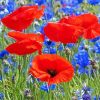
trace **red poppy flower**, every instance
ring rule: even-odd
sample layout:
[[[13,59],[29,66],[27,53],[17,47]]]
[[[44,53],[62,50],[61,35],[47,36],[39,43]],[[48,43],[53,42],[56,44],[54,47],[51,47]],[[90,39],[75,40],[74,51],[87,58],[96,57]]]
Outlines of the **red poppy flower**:
[[[47,37],[51,40],[56,42],[69,43],[73,43],[77,42],[78,39],[81,35],[82,34],[81,31],[82,28],[75,26],[67,24],[61,23],[55,23],[51,22],[53,23],[49,23],[44,27],[44,31]]]
[[[78,16],[74,16],[66,17],[63,18],[58,22],[63,23],[79,26],[85,28],[87,28],[96,23],[98,23],[98,19],[95,15],[87,13],[88,14],[83,14]]]
[[[83,35],[84,38],[87,39],[92,39],[97,37],[100,36],[100,24],[97,23],[91,26],[87,29],[85,31]]]
[[[83,37],[86,39],[92,39],[96,37],[100,36],[99,33],[100,25],[98,25],[98,19],[95,15],[91,14],[85,14],[77,16],[66,17],[62,18],[59,22],[60,23],[64,23],[73,25],[83,27],[82,34],[83,32]]]
[[[48,82],[49,85],[56,83],[67,82],[71,80],[74,74],[74,70],[73,67],[68,61],[61,57],[55,54],[42,54],[44,55],[39,55],[35,57],[32,63],[32,66],[29,70],[29,74],[30,74],[35,77],[40,79],[41,81]]]
[[[43,15],[44,9],[46,7],[42,6],[40,8],[36,5],[34,6],[23,6],[15,10],[15,11],[1,19],[2,23],[9,28],[17,31],[22,31],[22,30],[27,28],[33,21],[35,18],[38,19]]]
[[[39,33],[34,34],[36,33],[25,33],[16,31],[12,31],[8,33],[8,37],[9,36],[13,38],[17,41],[20,41],[26,39],[30,39],[35,40],[41,42],[45,41],[44,40],[44,35],[43,35]]]
[[[39,35],[30,33],[28,34],[24,34],[20,32],[9,32],[8,35],[12,37],[16,40],[18,41],[14,43],[9,45],[6,49],[9,53],[14,54],[22,55],[29,54],[30,54],[36,51],[40,51],[38,52],[41,53],[42,45],[42,41],[43,43],[44,39],[43,35],[41,35],[37,34]]]
[[[85,14],[78,16],[82,19],[83,23],[82,21],[82,26],[83,28],[87,28],[96,23],[98,23],[98,19],[97,16],[96,16],[92,14]]]
[[[78,16],[66,16],[60,20],[59,23],[63,23],[73,25],[78,26],[82,26],[82,19]]]

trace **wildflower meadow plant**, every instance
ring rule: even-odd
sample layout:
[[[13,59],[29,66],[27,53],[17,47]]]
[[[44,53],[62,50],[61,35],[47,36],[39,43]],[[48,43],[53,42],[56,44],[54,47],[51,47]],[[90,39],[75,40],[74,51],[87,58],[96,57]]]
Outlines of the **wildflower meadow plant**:
[[[0,0],[0,100],[100,100],[100,17],[99,19],[100,11],[99,13],[100,7],[100,0]]]

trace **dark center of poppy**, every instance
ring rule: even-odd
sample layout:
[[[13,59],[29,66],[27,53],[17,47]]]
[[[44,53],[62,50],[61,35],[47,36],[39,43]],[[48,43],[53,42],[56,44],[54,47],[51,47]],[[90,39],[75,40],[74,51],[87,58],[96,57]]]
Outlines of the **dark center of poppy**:
[[[54,70],[48,70],[48,72],[47,70],[48,74],[52,75],[50,76],[52,77],[56,76],[57,72]]]

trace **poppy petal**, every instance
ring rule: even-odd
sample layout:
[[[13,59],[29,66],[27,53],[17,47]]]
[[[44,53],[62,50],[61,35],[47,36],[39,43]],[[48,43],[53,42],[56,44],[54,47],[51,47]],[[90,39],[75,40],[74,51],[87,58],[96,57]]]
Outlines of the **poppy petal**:
[[[40,10],[37,11],[39,12],[36,12],[35,18],[39,19],[39,18],[43,16],[45,7],[46,6],[42,5]]]
[[[70,17],[67,16],[63,18],[59,21],[59,23],[63,23],[73,25],[78,26],[82,26],[82,19],[78,16],[68,16]]]
[[[83,21],[82,23],[82,27],[87,28],[91,27],[90,26],[95,24],[98,23],[98,19],[97,16],[96,16],[92,14],[86,13],[88,14],[84,14],[79,16]]]
[[[15,10],[15,11],[1,19],[2,23],[7,27],[14,30],[19,31],[23,31],[21,30],[26,29],[30,24],[31,26],[31,24],[36,17],[38,19],[43,15],[44,9],[43,5],[40,10],[37,5],[35,6],[23,6]]]
[[[85,13],[87,14],[83,14],[78,16],[71,16],[69,17],[67,16],[63,18],[59,21],[59,23],[63,23],[72,25],[79,26],[85,28],[87,28],[96,23],[98,23],[98,18],[94,15],[89,13]]]
[[[43,35],[39,33],[40,34],[36,33],[37,34],[33,33],[24,33],[16,31],[12,31],[8,33],[8,37],[9,36],[13,38],[18,41],[20,41],[26,39],[31,39],[41,42],[45,41],[44,40],[44,35]]]
[[[67,82],[71,80],[73,75],[75,74],[71,72],[73,72],[73,67],[72,69],[66,70],[61,72],[55,77],[51,79],[50,79],[48,84],[50,85],[56,83],[56,84],[62,82]],[[67,74],[67,78],[66,76]]]
[[[7,51],[12,54],[16,54],[21,55],[30,54],[36,51],[41,50],[42,46],[42,44],[36,41],[32,40],[28,39],[30,40],[26,39],[28,40],[24,40],[16,42],[10,45],[6,48]]]
[[[83,33],[83,38],[88,39],[92,39],[97,37],[100,36],[100,24],[97,23],[97,24],[92,25],[92,26],[85,30],[84,35]]]
[[[79,27],[67,24],[61,23],[56,23],[50,22],[52,23],[48,23],[44,28],[44,31],[47,37],[51,40],[56,42],[69,43],[76,43],[78,39],[82,34],[82,30],[81,32],[82,29]]]

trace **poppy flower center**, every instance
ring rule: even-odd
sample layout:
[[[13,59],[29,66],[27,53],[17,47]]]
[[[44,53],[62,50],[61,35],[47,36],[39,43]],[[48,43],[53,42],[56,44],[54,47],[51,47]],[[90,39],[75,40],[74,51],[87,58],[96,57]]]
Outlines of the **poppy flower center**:
[[[50,76],[53,77],[58,73],[54,70],[48,70],[48,72],[47,70],[48,74],[52,75]]]

